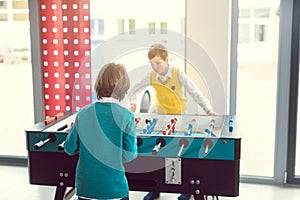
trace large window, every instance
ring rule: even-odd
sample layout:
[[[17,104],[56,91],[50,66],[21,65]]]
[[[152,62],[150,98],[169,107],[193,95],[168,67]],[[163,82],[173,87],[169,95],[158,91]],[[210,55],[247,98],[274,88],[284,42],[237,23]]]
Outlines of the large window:
[[[0,36],[0,80],[2,97],[0,101],[1,109],[1,119],[0,136],[1,140],[0,151],[0,155],[15,156],[26,156],[27,154],[24,130],[34,124],[34,115],[33,94],[33,83],[31,58],[30,39],[29,12],[27,0],[21,1],[6,0],[8,1],[0,1],[0,25],[1,29]],[[132,5],[137,5],[129,9],[122,9],[117,12],[110,12],[116,9],[116,3],[125,5],[118,7],[123,8],[128,4],[128,1],[96,0],[90,0],[91,20],[91,44],[94,49],[100,44],[119,34],[130,33],[134,36],[137,29],[148,29],[148,21],[152,21],[161,26],[162,32],[157,31],[158,37],[162,34],[167,35],[167,29],[179,32],[182,30],[182,20],[185,14],[185,0],[176,0],[177,6],[168,12],[165,12],[164,6],[160,6],[159,10],[155,5],[160,4],[171,5],[176,1],[170,0],[162,2],[158,0],[149,2],[147,7],[138,0],[130,0]],[[142,52],[132,52],[129,56],[135,58],[128,61],[128,65],[133,62],[140,64],[141,59],[144,64],[144,59],[148,63],[145,51],[137,58],[135,53],[139,54]],[[52,44],[57,44],[59,40],[54,40]],[[64,51],[64,55],[68,57],[68,51]],[[158,14],[164,12],[164,17]],[[168,27],[168,22],[174,25]],[[130,16],[133,12],[135,15]],[[145,18],[147,17],[152,16],[152,18]],[[67,29],[62,30],[67,32]]]
[[[31,126],[34,122],[33,100],[32,81],[32,72],[30,48],[30,33],[28,11],[28,0],[20,0],[16,1],[8,0],[6,1],[0,1],[0,25],[1,29],[0,34],[0,87],[1,93],[0,106],[1,114],[0,119],[1,123],[0,132],[0,138],[1,142],[0,147],[0,155],[9,155],[26,156],[26,151],[25,134],[24,129]]]
[[[171,45],[175,45],[174,40],[174,32],[180,35],[182,35],[185,24],[183,19],[185,19],[185,0],[155,0],[151,1],[131,0],[126,1],[108,0],[90,0],[91,8],[91,21],[101,17],[105,26],[103,33],[103,41],[104,45],[93,45],[92,59],[93,67],[93,78],[97,75],[100,67],[107,62],[119,62],[125,65],[131,78],[131,84],[132,86],[151,69],[147,55],[147,51],[151,44],[160,42],[167,46]],[[184,63],[182,58],[184,54],[178,56],[170,53],[170,63],[184,69]],[[184,52],[184,40],[176,42],[176,47]],[[148,88],[141,92],[140,96],[142,96],[143,92],[150,91],[150,98],[155,96],[152,89]],[[120,8],[126,7],[126,9],[119,9],[113,13],[112,10],[116,10],[116,2]],[[172,4],[172,9],[164,9]],[[101,51],[101,55],[97,54],[97,51]],[[94,43],[92,37],[92,45]],[[100,56],[104,59],[99,59]],[[127,5],[134,5],[132,7]],[[101,50],[103,47],[107,48]]]
[[[276,117],[277,65],[277,51],[273,51],[278,47],[278,30],[279,17],[276,12],[279,7],[279,2],[275,1],[267,3],[262,1],[255,1],[251,4],[246,0],[241,0],[239,12],[239,26],[238,59],[237,82],[237,114],[240,125],[239,125],[243,140],[242,147],[241,174],[246,175],[273,177],[274,171],[274,157]]]
[[[239,0],[238,39],[238,56],[236,113],[242,138],[242,144],[241,175],[248,175],[272,177],[274,173],[274,162],[276,122],[277,77],[282,76],[277,73],[279,16],[279,0],[260,1],[244,0]],[[28,16],[28,0],[21,1],[6,0],[0,2],[0,84],[2,95],[0,102],[1,108],[1,119],[0,136],[1,140],[0,155],[27,156],[24,129],[33,125],[34,121],[32,81],[32,72],[29,25]],[[101,43],[106,42],[117,35],[132,36],[130,39],[122,40],[122,44],[128,44],[133,41],[139,29],[144,29],[147,34],[144,38],[152,42],[162,42],[169,44],[168,36],[172,31],[181,34],[185,33],[185,19],[186,13],[185,0],[159,0],[151,1],[131,0],[127,1],[111,0],[90,0],[91,22],[91,40],[92,50],[96,49]],[[138,67],[149,65],[146,54],[146,50],[137,48],[132,51],[123,52],[110,60],[124,62],[125,66]],[[184,60],[173,54],[169,60],[184,67]],[[296,175],[300,175],[299,162],[296,163]],[[178,41],[179,47],[185,50],[184,41]],[[296,150],[296,159],[299,161],[299,144]],[[120,49],[125,47],[118,42]],[[164,9],[171,5],[173,9]],[[300,142],[299,133],[296,140]],[[100,60],[105,58],[99,56]]]

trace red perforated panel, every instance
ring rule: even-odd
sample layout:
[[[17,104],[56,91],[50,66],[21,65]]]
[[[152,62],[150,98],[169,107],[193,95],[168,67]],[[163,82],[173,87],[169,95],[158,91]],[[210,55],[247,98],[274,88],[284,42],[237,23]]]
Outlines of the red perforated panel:
[[[90,51],[90,19],[89,0],[40,0],[41,44],[43,73],[45,117],[47,118],[63,111],[77,111],[83,106],[91,102],[91,74]]]

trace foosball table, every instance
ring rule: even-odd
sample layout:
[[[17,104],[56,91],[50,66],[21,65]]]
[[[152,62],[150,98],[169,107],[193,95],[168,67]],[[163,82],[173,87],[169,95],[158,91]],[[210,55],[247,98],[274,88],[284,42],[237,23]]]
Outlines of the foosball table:
[[[134,115],[137,128],[137,133],[138,157],[129,163],[125,163],[126,174],[128,181],[130,190],[137,191],[154,191],[159,192],[193,194],[195,200],[203,200],[205,196],[229,196],[234,197],[239,195],[239,181],[240,149],[241,139],[238,135],[235,124],[234,116],[222,115],[206,116],[208,115],[167,115],[142,113]],[[76,165],[79,156],[69,156],[64,151],[64,142],[70,128],[75,120],[76,113],[66,115],[49,123],[41,122],[26,130],[26,135],[29,164],[29,180],[31,184],[56,186],[55,200],[67,199],[69,195],[74,193]],[[66,192],[67,187],[73,188]]]

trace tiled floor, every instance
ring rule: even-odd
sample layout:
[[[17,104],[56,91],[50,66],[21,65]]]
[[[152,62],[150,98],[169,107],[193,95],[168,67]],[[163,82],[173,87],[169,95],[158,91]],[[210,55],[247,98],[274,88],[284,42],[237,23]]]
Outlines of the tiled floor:
[[[54,196],[55,188],[48,186],[30,185],[28,180],[28,171],[26,167],[0,166],[0,175],[1,179],[0,186],[0,199],[11,200],[53,200]],[[237,197],[219,197],[220,200],[300,200],[300,187],[266,185],[252,184],[240,183],[240,195]],[[141,200],[146,193],[144,192],[138,192],[130,191],[130,200]],[[176,200],[178,195],[179,194],[174,194],[162,193],[159,200]],[[210,196],[209,199],[213,199]],[[71,199],[75,199],[75,197]]]

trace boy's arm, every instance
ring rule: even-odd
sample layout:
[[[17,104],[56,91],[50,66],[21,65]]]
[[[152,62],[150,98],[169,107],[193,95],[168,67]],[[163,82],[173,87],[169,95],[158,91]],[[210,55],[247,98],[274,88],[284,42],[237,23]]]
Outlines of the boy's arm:
[[[123,141],[123,162],[129,162],[137,157],[138,153],[137,146],[136,125],[135,126],[134,116],[132,115],[131,119],[128,125],[124,134]]]
[[[136,99],[137,94],[144,88],[150,85],[151,84],[150,81],[150,73],[149,73],[144,77],[130,89],[128,96],[129,94],[129,101],[130,105],[129,109],[133,112],[135,112],[137,100]]]
[[[71,128],[69,133],[68,134],[64,144],[64,150],[67,154],[72,155],[76,154],[78,153],[79,143],[78,133],[76,127],[76,123],[74,123],[74,124]]]
[[[214,113],[213,109],[208,99],[204,96],[200,90],[185,73],[181,70],[179,70],[179,80],[188,93],[189,93],[196,103],[201,106],[201,107],[207,114],[211,115],[215,114]]]

